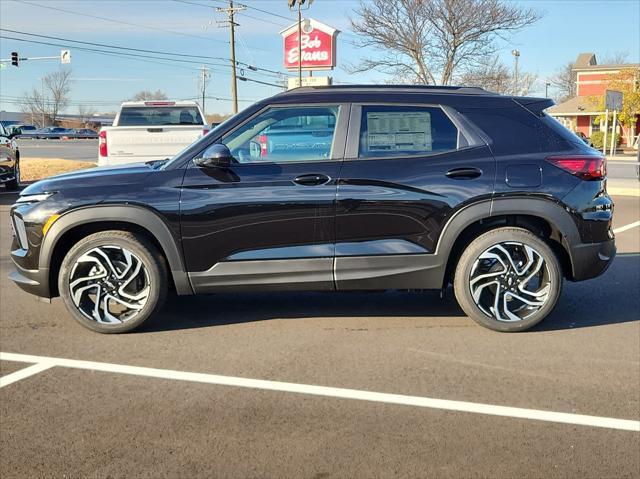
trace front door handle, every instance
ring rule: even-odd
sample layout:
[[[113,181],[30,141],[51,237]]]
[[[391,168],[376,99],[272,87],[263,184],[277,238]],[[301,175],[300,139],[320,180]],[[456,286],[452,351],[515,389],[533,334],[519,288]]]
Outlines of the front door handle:
[[[471,167],[464,167],[460,168],[456,168],[448,171],[445,175],[449,178],[456,179],[473,179],[478,177],[482,175],[482,171],[480,169]]]
[[[328,176],[323,174],[307,174],[296,177],[293,182],[299,185],[306,186],[312,186],[323,185],[329,182],[332,179]]]

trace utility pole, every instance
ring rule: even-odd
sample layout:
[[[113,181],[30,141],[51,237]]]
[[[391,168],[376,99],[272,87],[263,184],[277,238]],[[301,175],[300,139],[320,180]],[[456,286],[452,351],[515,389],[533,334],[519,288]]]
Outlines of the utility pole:
[[[200,86],[202,101],[202,112],[206,115],[205,105],[206,91],[210,77],[209,71],[204,64],[201,68],[200,82]]]
[[[520,53],[520,51],[515,49],[511,52],[515,59],[515,64],[514,83],[514,95],[518,96],[518,64]]]
[[[307,0],[288,0],[288,5],[290,9],[297,5],[298,29],[298,86],[302,88],[302,7]],[[307,7],[304,9],[309,9],[314,0],[308,0]]]
[[[45,105],[44,84],[44,78],[45,77],[41,78],[41,103],[42,123],[41,128],[43,128],[46,126],[45,123],[45,110],[46,106]]]
[[[217,7],[216,11],[225,13],[229,16],[228,25],[230,29],[230,45],[231,51],[230,58],[232,70],[231,71],[232,80],[231,87],[233,110],[234,114],[238,112],[237,83],[235,53],[235,27],[240,25],[234,22],[234,17],[235,13],[246,9],[245,6],[234,7],[233,0],[229,0],[229,7],[225,8]]]

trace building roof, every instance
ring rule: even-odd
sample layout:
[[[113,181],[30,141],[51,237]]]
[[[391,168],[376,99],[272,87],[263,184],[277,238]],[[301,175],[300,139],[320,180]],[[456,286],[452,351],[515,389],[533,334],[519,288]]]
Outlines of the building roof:
[[[597,64],[596,56],[592,53],[580,53],[573,65],[572,70],[575,71],[582,71],[586,70],[590,71],[605,70],[619,70],[631,68],[639,68],[640,64],[635,63],[607,64]]]
[[[597,114],[601,114],[598,110],[598,105],[594,103],[590,97],[581,96],[583,97],[575,97],[548,109],[547,112],[552,116],[575,116]]]
[[[579,69],[591,66],[597,65],[596,57],[594,53],[580,53],[574,63],[573,69]]]

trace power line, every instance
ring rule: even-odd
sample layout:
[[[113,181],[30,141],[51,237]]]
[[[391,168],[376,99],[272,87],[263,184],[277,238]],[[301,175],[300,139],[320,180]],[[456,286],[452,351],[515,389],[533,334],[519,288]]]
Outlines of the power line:
[[[195,64],[203,63],[192,60],[186,60],[173,58],[159,57],[132,53],[114,52],[91,48],[77,46],[73,45],[72,48],[82,51],[86,51],[95,53],[116,55],[126,57],[143,58],[148,59],[161,60],[180,63]],[[32,40],[2,35],[0,38],[12,40],[45,45],[49,46],[68,47],[71,45],[65,44]],[[204,63],[209,66],[227,66],[219,63]]]
[[[0,31],[4,31],[32,37],[44,38],[87,45],[103,47],[122,50],[173,56],[224,61],[229,61],[229,58],[219,57],[215,57],[203,55],[195,55],[177,52],[170,52],[155,50],[142,49],[102,43],[89,42],[39,34],[9,29],[0,28]],[[244,62],[236,62],[237,64],[245,66],[250,69],[258,72],[262,71],[283,76],[287,74],[273,70],[254,66]],[[178,60],[167,58],[166,60],[170,61],[189,62],[186,60]],[[209,63],[210,66],[227,66],[224,64],[217,64]],[[194,61],[190,62],[200,64],[200,61]],[[156,57],[141,56],[141,57],[156,58]],[[82,48],[74,46],[74,48]]]
[[[221,43],[227,43],[226,41],[208,38],[203,36],[190,34],[151,26],[118,20],[110,18],[87,14],[85,13],[80,13],[76,11],[68,10],[57,7],[51,7],[51,6],[34,3],[24,0],[14,0],[14,1],[32,6],[43,8],[47,9],[95,19],[142,28],[164,32],[187,37],[203,39],[209,41],[213,41]]]
[[[135,48],[131,47],[126,47],[101,43],[83,41],[39,34],[15,30],[0,28],[0,31],[3,31],[30,36],[65,41],[89,45],[93,46],[97,46],[123,50],[166,55],[174,56],[216,60],[227,61],[227,58],[219,57],[214,57],[202,55],[197,55],[175,52],[170,52]]]

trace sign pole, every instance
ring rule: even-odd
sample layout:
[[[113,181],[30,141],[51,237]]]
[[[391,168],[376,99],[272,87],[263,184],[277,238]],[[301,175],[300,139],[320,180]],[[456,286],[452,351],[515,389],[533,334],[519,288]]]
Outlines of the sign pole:
[[[605,123],[604,134],[602,151],[603,155],[606,155],[607,135],[608,131],[608,119],[609,111],[607,108],[605,111]]]
[[[614,155],[614,151],[616,132],[617,113],[617,109],[616,108],[613,112],[613,122],[611,138],[610,155],[612,156]]]
[[[303,2],[298,2],[298,75],[299,87],[302,87],[302,38],[301,40],[302,34],[302,27],[301,4]]]

